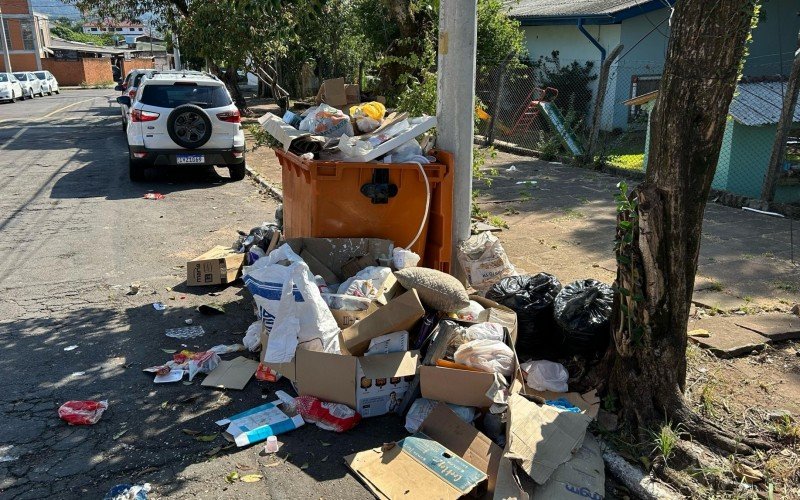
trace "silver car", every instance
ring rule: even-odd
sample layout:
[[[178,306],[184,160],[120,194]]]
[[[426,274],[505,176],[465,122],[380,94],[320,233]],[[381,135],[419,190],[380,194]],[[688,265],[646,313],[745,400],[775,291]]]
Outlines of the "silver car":
[[[31,99],[37,95],[44,97],[44,94],[41,81],[31,72],[15,72],[14,75],[19,81],[23,91],[24,96]]]
[[[0,72],[0,101],[4,100],[13,103],[15,100],[24,96],[20,83],[14,75],[10,73],[4,73]]]
[[[51,72],[47,71],[38,71],[33,73],[41,82],[43,88],[43,92],[47,92],[49,95],[56,94],[60,94],[60,89],[59,84],[57,80]]]

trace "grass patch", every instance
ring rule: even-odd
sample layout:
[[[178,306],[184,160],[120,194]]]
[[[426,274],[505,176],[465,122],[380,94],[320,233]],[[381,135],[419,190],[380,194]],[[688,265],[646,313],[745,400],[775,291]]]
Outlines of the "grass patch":
[[[782,281],[775,281],[772,286],[776,289],[784,291],[791,293],[798,293],[800,290],[796,284],[788,282]]]
[[[653,451],[658,457],[662,457],[666,466],[673,453],[676,446],[680,438],[680,434],[685,433],[685,429],[680,422],[677,426],[673,426],[671,421],[666,421],[657,431],[651,431],[654,447]]]
[[[795,423],[790,416],[784,416],[772,424],[772,429],[775,435],[779,440],[794,443],[800,441],[800,424]]]
[[[716,415],[714,405],[716,401],[716,383],[710,380],[703,388],[700,397],[701,411],[704,416],[711,417],[715,417]]]
[[[609,164],[626,170],[639,171],[643,171],[644,167],[644,153],[640,153],[636,154],[630,154],[610,155],[608,162]]]

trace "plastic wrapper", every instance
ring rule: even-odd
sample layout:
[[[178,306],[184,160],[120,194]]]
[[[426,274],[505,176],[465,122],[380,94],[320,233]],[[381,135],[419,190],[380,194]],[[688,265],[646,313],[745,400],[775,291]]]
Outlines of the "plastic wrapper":
[[[188,362],[188,367],[189,381],[192,381],[195,376],[199,373],[207,374],[214,370],[220,362],[221,360],[220,356],[215,352],[209,350],[204,352],[196,353],[192,357]]]
[[[477,301],[470,300],[470,305],[460,310],[455,313],[459,320],[466,321],[470,321],[474,322],[478,320],[479,314],[485,310],[485,309],[482,305],[476,302]]]
[[[309,132],[315,135],[319,135],[327,137],[337,137],[342,135],[353,136],[354,132],[350,119],[345,113],[338,109],[332,107],[325,104],[322,104],[316,108],[312,108],[300,123],[299,130],[305,132]]]
[[[410,162],[424,164],[428,164],[429,160],[424,156],[420,144],[414,139],[404,143],[387,153],[384,159],[384,163],[405,163]]]
[[[517,351],[524,354],[534,354],[538,356],[552,355],[559,352],[563,343],[563,335],[553,317],[554,305],[555,298],[562,289],[561,283],[552,275],[545,273],[541,273],[534,275],[525,275],[506,277],[495,284],[486,292],[486,298],[493,300],[515,311],[518,319],[518,333],[516,345]]]
[[[61,406],[58,410],[59,417],[71,425],[92,425],[99,421],[103,413],[108,407],[108,403],[106,400],[100,401],[68,401]]]
[[[513,373],[514,365],[514,354],[512,349],[500,341],[485,339],[478,339],[466,343],[462,345],[455,351],[454,358],[455,362],[483,371],[493,373],[499,373],[505,376],[509,376]]]
[[[142,484],[119,484],[110,489],[103,498],[103,500],[147,500],[148,494],[151,490],[151,485],[147,482]]]
[[[246,253],[245,265],[252,265],[255,261],[264,256],[275,233],[279,228],[276,223],[268,222],[264,222],[262,225],[252,228],[249,233],[239,232],[239,236],[232,246],[237,252]]]
[[[249,326],[243,339],[243,344],[249,351],[254,352],[261,350],[261,338],[260,338],[262,326],[262,321],[256,321]]]
[[[343,134],[340,138],[338,145],[339,150],[348,158],[358,158],[364,156],[378,146],[409,129],[411,125],[408,120],[401,120],[375,135],[372,135],[367,138],[359,137],[349,137],[353,134]]]
[[[355,120],[357,128],[363,133],[370,133],[376,130],[380,125],[385,115],[386,109],[382,103],[378,102],[368,102],[350,108],[350,115]]]
[[[397,247],[392,250],[392,262],[395,268],[399,270],[409,267],[416,267],[419,263],[421,259],[419,255],[412,251],[402,248]]]
[[[568,384],[569,374],[564,366],[558,363],[546,360],[537,360],[524,363],[519,367],[526,373],[526,382],[529,387],[537,391],[568,392]]]
[[[517,271],[510,262],[504,249],[498,238],[488,230],[476,235],[472,235],[459,246],[458,259],[466,273],[468,282],[477,290],[486,290],[502,278],[515,275]]]
[[[448,339],[448,344],[447,353],[454,357],[457,349],[462,345],[475,340],[490,340],[503,343],[504,337],[504,331],[502,326],[495,323],[485,322],[472,325],[467,328],[460,327],[456,329],[454,334]]]
[[[417,432],[426,418],[433,410],[439,402],[430,400],[425,398],[418,398],[412,404],[406,416],[405,427],[408,432],[413,434]],[[471,423],[475,418],[477,410],[473,407],[469,407],[451,404],[446,405],[462,420],[467,423]]]
[[[571,283],[563,288],[554,301],[554,312],[555,320],[564,332],[564,345],[567,352],[575,354],[588,353],[603,349],[607,344],[610,337],[610,319],[613,301],[613,290],[609,285],[592,279],[586,279]]]
[[[354,410],[343,404],[324,402],[312,396],[300,396],[294,399],[297,411],[306,423],[314,423],[319,427],[323,429],[338,432],[344,432],[356,426],[361,421],[361,415]]]
[[[333,294],[323,293],[322,296],[323,299],[330,309],[349,311],[363,311],[367,310],[372,302],[369,298],[353,296],[354,295]]]
[[[256,379],[265,382],[277,382],[281,378],[280,374],[262,363],[260,362],[255,374]]]
[[[383,291],[383,287],[386,280],[392,273],[390,267],[371,266],[363,269],[340,285],[338,290],[338,294],[351,295],[357,297],[361,297],[373,300],[377,298]]]

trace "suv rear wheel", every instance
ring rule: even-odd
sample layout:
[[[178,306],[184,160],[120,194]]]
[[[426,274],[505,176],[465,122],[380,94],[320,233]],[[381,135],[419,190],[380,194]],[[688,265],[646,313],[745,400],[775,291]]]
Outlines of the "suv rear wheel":
[[[140,182],[145,180],[145,172],[146,164],[144,161],[132,158],[129,157],[129,177],[132,182]]]
[[[204,145],[211,138],[212,132],[212,125],[210,119],[204,110],[196,105],[187,104],[176,107],[170,114],[167,120],[167,130],[170,137],[176,144],[187,149],[197,149]]]
[[[229,174],[232,181],[239,181],[245,178],[246,171],[245,162],[240,164],[228,165]]]

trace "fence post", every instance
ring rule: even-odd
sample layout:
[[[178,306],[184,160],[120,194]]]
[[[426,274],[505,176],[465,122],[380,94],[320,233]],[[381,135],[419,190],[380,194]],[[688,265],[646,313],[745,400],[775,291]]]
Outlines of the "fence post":
[[[787,90],[783,100],[783,106],[780,118],[778,122],[776,136],[761,193],[761,199],[769,204],[773,201],[776,188],[776,184],[781,168],[781,164],[785,154],[787,136],[793,122],[793,118],[798,99],[798,92],[800,88],[800,33],[798,33],[798,46],[787,86]]]
[[[507,70],[507,66],[510,61],[517,53],[512,50],[501,63],[500,70],[499,81],[492,103],[488,125],[486,144],[488,146],[492,146],[494,141],[495,122],[499,108],[499,99],[503,94]]]
[[[611,64],[615,61],[624,47],[622,44],[618,44],[602,63],[599,77],[597,94],[594,108],[592,124],[590,134],[589,143],[586,154],[590,161],[594,161],[594,154],[599,133],[601,115],[606,93],[609,74]]]

